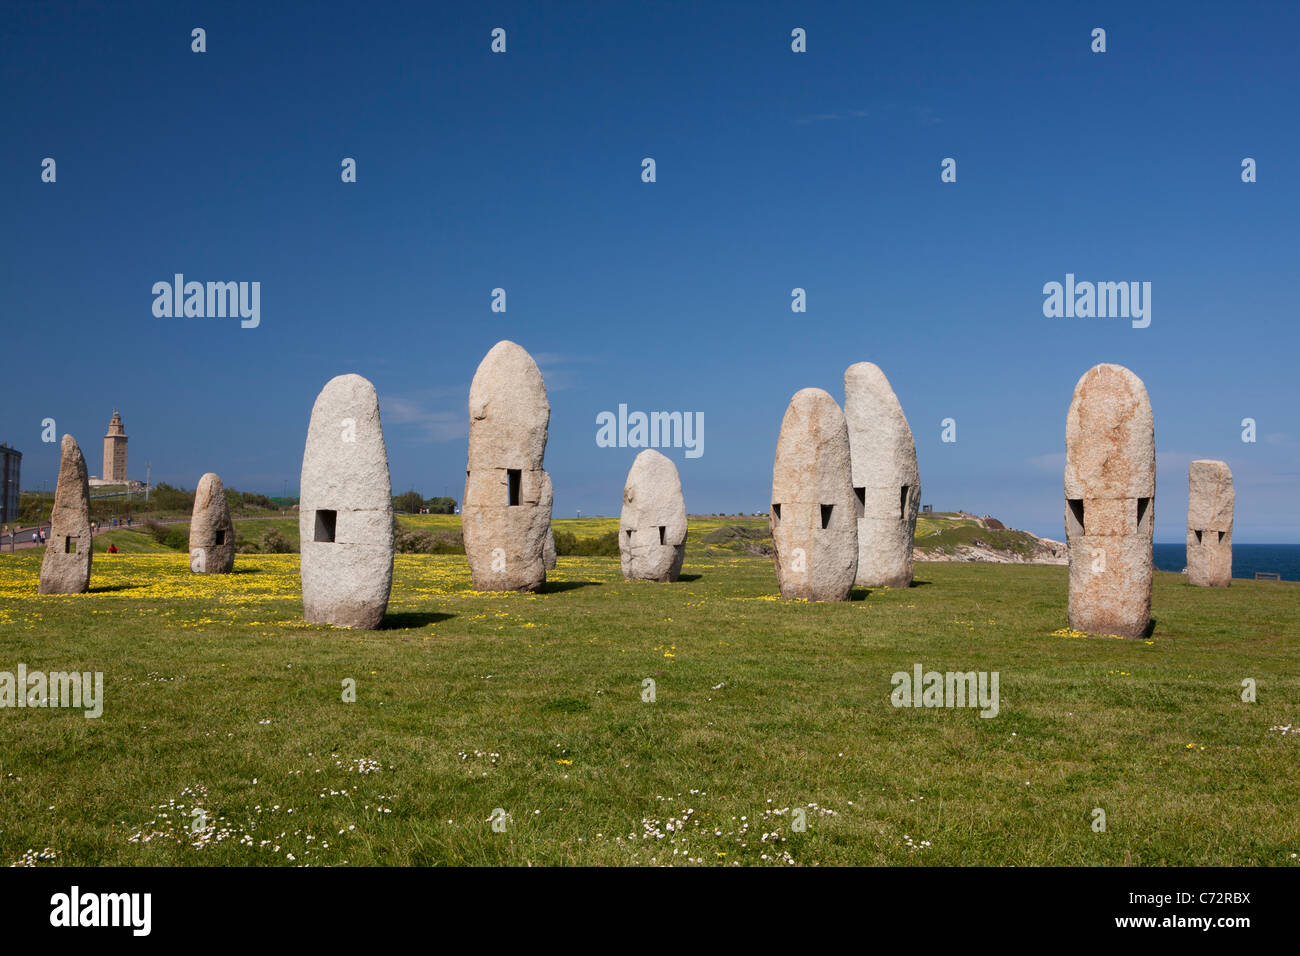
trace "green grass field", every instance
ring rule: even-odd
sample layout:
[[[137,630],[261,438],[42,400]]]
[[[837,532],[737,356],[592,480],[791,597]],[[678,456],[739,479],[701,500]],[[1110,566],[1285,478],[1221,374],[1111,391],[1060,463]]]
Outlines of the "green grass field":
[[[858,592],[845,604],[780,601],[770,560],[692,547],[678,584],[623,583],[616,558],[563,558],[541,595],[475,593],[463,556],[399,555],[386,629],[361,633],[303,624],[295,555],[240,556],[232,576],[190,575],[183,553],[96,555],[91,594],[38,598],[39,551],[0,556],[0,670],[103,671],[106,697],[100,719],[61,709],[0,710],[0,862],[69,864],[513,864],[1296,865],[1300,846],[1300,732],[1300,680],[1300,584],[1237,581],[1227,590],[1189,588],[1180,575],[1155,574],[1153,636],[1146,642],[1065,635],[1066,569],[1034,566],[920,563],[913,589]],[[920,663],[926,670],[999,671],[1000,714],[987,720],[974,709],[906,709],[890,706],[891,675]],[[1243,678],[1258,682],[1258,703],[1241,701]],[[1094,807],[1106,811],[1106,832],[1092,831]],[[488,821],[498,807],[508,815],[501,833]],[[347,679],[356,681],[356,702],[341,700]],[[655,681],[656,701],[642,701],[645,679]]]

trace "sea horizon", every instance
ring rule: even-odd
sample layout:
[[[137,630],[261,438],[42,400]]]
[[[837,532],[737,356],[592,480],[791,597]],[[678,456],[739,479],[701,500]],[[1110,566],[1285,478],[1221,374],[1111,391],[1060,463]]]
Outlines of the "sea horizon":
[[[1232,548],[1232,577],[1239,579],[1254,579],[1256,572],[1277,573],[1285,581],[1300,581],[1300,544],[1258,544],[1234,542]],[[1184,542],[1157,543],[1153,543],[1153,561],[1158,570],[1179,573],[1186,567],[1186,546]]]

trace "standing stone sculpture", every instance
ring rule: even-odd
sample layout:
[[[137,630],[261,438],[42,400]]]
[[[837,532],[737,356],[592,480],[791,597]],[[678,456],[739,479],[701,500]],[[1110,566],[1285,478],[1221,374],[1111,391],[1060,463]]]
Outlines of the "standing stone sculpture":
[[[88,471],[81,451],[73,436],[65,434],[61,442],[60,466],[50,521],[50,530],[40,572],[38,594],[74,594],[88,592],[92,565],[93,543],[90,522]]]
[[[1075,387],[1066,425],[1065,519],[1069,561],[1069,626],[1083,632],[1139,638],[1147,633],[1150,620],[1155,479],[1155,448],[1152,410],[1145,386],[1135,374],[1122,366],[1101,363],[1084,374]]]
[[[213,473],[205,473],[197,485],[189,533],[190,570],[196,573],[229,573],[233,569],[235,549],[233,527],[221,478]]]
[[[346,374],[330,379],[315,401],[311,415],[302,466],[299,510],[302,593],[306,622],[372,630],[380,625],[387,607],[392,580],[394,541],[390,476],[377,396],[371,382],[356,374]]]
[[[1225,462],[1214,460],[1195,460],[1189,464],[1189,494],[1186,548],[1188,583],[1197,586],[1229,587],[1231,581],[1232,563],[1232,537],[1235,496],[1231,471]]]
[[[550,528],[553,494],[550,479],[542,467],[549,426],[550,407],[540,370],[528,352],[512,341],[500,341],[485,355],[471,383],[469,402],[470,418],[467,477],[462,509],[463,538],[474,588],[481,591],[538,590],[545,582],[545,541]]]
[[[794,394],[785,413],[775,454],[770,519],[778,584],[782,597],[824,601],[847,601],[854,583],[858,559],[856,498],[851,481],[849,436],[845,416],[833,398],[823,390],[809,387]]]
[[[845,396],[844,414],[847,421],[851,456],[852,484],[857,503],[858,566],[855,583],[861,586],[901,588],[911,586],[913,575],[913,540],[921,493],[914,439],[903,410],[884,373],[872,362],[858,362],[847,369],[844,380]]]
[[[553,530],[548,514],[547,531],[543,549],[544,569],[548,571],[553,570],[557,563],[557,554]],[[549,475],[543,471],[544,485],[542,496],[543,500],[553,501],[553,489]]]
[[[544,548],[544,567],[547,571],[552,570],[556,567],[557,561],[557,555],[553,531],[552,529],[548,528]]]
[[[687,516],[678,472],[672,461],[656,450],[646,449],[638,454],[630,470],[625,484],[619,530],[619,543],[622,573],[625,579],[669,582],[678,580],[683,563],[687,530]]]

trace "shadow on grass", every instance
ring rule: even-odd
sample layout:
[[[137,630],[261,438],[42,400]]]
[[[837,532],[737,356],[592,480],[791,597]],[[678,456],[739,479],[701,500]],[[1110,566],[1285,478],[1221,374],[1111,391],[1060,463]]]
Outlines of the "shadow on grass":
[[[140,589],[144,587],[143,585],[118,584],[116,585],[101,585],[88,588],[88,593],[105,593],[125,591]]]
[[[455,613],[435,612],[391,612],[385,614],[379,630],[396,630],[415,629],[438,623],[455,617]]]
[[[703,576],[702,574],[680,574],[677,581],[688,582],[700,580]]]
[[[558,593],[577,589],[589,586],[600,586],[603,582],[598,581],[546,581],[537,591],[541,594]]]
[[[855,587],[851,590],[849,600],[852,601],[865,600],[875,589],[869,588]],[[933,582],[922,580],[918,580],[914,579],[908,587],[919,587],[930,586]],[[885,589],[888,590],[907,590],[905,589]]]

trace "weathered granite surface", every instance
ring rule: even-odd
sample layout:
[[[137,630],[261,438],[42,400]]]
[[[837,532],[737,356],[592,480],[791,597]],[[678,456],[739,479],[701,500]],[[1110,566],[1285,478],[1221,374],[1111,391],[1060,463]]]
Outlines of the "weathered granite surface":
[[[196,490],[189,535],[190,569],[196,573],[230,573],[233,568],[235,552],[234,530],[221,478],[214,473],[205,473],[200,480]]]
[[[858,565],[855,584],[867,587],[909,587],[913,577],[913,541],[921,491],[914,439],[903,410],[884,373],[874,363],[862,362],[850,366],[845,373],[845,416],[848,426],[851,455],[852,481],[858,509]]]
[[[87,468],[81,451],[73,436],[65,434],[61,442],[60,466],[50,521],[51,526],[42,562],[38,588],[39,594],[68,594],[83,593],[89,590],[93,550],[89,511],[89,482]]]
[[[1232,539],[1235,503],[1235,494],[1231,470],[1225,462],[1216,460],[1195,460],[1189,464],[1189,491],[1187,541],[1186,545],[1188,582],[1195,586],[1229,587],[1232,575]]]
[[[626,479],[619,531],[619,542],[622,571],[624,579],[669,582],[677,580],[683,564],[687,529],[687,516],[679,475],[673,462],[655,449],[645,449],[637,455]]]
[[[550,528],[553,495],[550,479],[542,468],[551,410],[540,371],[529,353],[512,341],[501,341],[494,346],[479,365],[470,388],[469,407],[470,421],[467,476],[462,511],[462,532],[475,590],[537,590],[545,583],[545,541]]]
[[[376,629],[383,620],[391,591],[394,543],[390,476],[377,396],[373,384],[357,374],[335,376],[323,389],[313,406],[303,459],[299,511],[302,589],[306,621],[362,629]]]
[[[851,481],[849,434],[845,417],[835,400],[824,389],[806,388],[793,395],[783,419],[774,462],[770,521],[778,583],[783,597],[823,601],[847,601],[854,583],[858,558],[856,499]]]
[[[1099,364],[1085,373],[1076,385],[1066,424],[1065,517],[1069,562],[1069,627],[1079,631],[1138,639],[1147,633],[1150,620],[1155,481],[1155,452],[1153,414],[1145,386],[1131,370],[1114,364]]]

